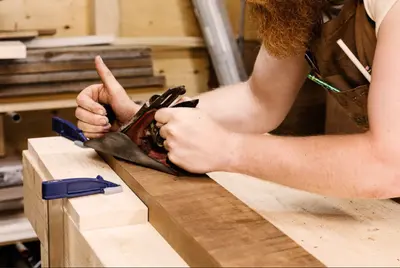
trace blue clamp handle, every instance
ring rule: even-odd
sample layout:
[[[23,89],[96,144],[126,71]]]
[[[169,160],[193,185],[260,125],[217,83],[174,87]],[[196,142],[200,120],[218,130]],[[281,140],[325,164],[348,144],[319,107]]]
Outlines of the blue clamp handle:
[[[99,175],[95,178],[74,178],[58,180],[46,181],[42,182],[42,199],[47,200],[84,196],[101,193],[105,193],[105,188],[115,187],[119,187],[119,185],[105,180]]]
[[[69,139],[73,141],[79,141],[84,142],[88,140],[83,133],[83,131],[70,122],[59,117],[53,117],[52,120],[52,130],[56,132],[62,136]]]

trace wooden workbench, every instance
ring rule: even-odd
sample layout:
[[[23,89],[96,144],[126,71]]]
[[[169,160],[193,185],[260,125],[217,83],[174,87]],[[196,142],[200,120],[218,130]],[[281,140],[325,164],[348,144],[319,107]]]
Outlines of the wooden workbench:
[[[25,213],[41,242],[42,248],[42,261],[44,266],[94,266],[109,267],[134,266],[187,267],[201,250],[209,248],[209,241],[220,226],[201,227],[215,210],[219,212],[222,220],[231,217],[236,217],[224,231],[231,234],[226,240],[233,241],[240,238],[245,244],[224,245],[222,241],[214,241],[221,246],[217,251],[209,252],[212,258],[225,261],[233,247],[239,256],[228,256],[238,260],[244,259],[251,263],[266,263],[261,257],[253,257],[267,249],[254,247],[250,252],[247,246],[253,242],[245,239],[259,232],[261,227],[241,233],[238,226],[248,224],[243,217],[252,213],[246,206],[254,210],[265,222],[264,227],[271,223],[278,229],[270,232],[269,252],[265,256],[271,266],[379,266],[400,266],[400,252],[396,245],[400,239],[400,205],[390,200],[349,200],[329,198],[298,191],[239,174],[216,173],[208,174],[212,180],[243,203],[239,204],[227,194],[219,199],[213,199],[215,207],[203,207],[202,215],[205,220],[201,222],[202,217],[192,218],[195,212],[186,210],[182,207],[168,210],[166,203],[177,197],[161,195],[171,190],[165,182],[168,177],[155,171],[120,163],[106,161],[91,149],[84,149],[61,137],[49,137],[28,140],[28,150],[23,152]],[[95,195],[64,200],[45,201],[41,199],[41,181],[88,176],[93,177],[100,174],[106,179],[123,185],[123,192],[113,195]],[[176,242],[179,237],[173,235],[183,231],[174,227],[196,221],[198,228],[184,230],[186,237],[200,229],[204,234]],[[143,187],[136,192],[132,191],[132,181],[126,181],[129,168],[139,177],[148,174],[146,181],[136,180]],[[225,215],[221,203],[230,200],[238,208],[236,214]],[[165,213],[171,218],[173,213],[181,213],[172,224],[160,227],[163,223],[153,218],[163,219]],[[162,191],[145,196],[142,192],[162,179],[164,183],[159,185]],[[192,190],[195,194],[199,188],[205,189],[203,199],[213,195],[206,190],[216,189],[205,182]],[[155,200],[164,206],[164,211],[150,203]],[[198,202],[192,202],[194,208],[197,203],[210,204],[199,198]],[[189,198],[191,193],[181,193],[180,198]],[[189,250],[196,243],[202,247],[197,250]],[[176,185],[182,190],[185,183]],[[295,242],[291,245],[287,239],[291,239]],[[280,231],[285,235],[277,235]],[[284,251],[294,253],[288,255]]]

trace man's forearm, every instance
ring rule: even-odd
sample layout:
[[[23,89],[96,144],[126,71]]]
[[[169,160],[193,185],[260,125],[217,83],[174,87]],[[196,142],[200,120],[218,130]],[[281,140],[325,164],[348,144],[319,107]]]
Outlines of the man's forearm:
[[[229,171],[246,174],[297,189],[331,196],[351,198],[391,198],[398,195],[400,187],[399,169],[395,163],[378,155],[368,134],[359,134],[355,135],[305,137],[284,137],[252,135],[245,135],[238,139],[241,141],[237,151],[234,155],[235,158]]]
[[[195,97],[200,99],[198,107],[204,111],[215,120],[225,127],[233,131],[238,132],[257,133],[268,132],[274,129],[277,123],[277,119],[275,115],[278,111],[274,111],[268,112],[268,105],[264,99],[262,104],[254,95],[249,88],[248,82],[239,83],[239,84],[218,88]]]
[[[290,110],[295,100],[299,90],[303,85],[309,71],[309,68],[304,58],[304,56],[300,55],[281,60],[276,59],[268,54],[264,47],[261,47],[254,65],[253,71],[248,81],[241,83],[220,88],[200,95],[200,100],[199,107],[209,114],[212,118],[231,130],[236,132],[259,133],[265,133],[273,130],[280,125]]]

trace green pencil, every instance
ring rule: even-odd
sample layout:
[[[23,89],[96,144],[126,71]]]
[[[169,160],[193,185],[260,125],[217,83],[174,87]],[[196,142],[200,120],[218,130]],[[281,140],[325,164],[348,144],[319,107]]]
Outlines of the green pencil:
[[[336,88],[321,80],[314,76],[310,74],[309,73],[308,78],[312,81],[329,90],[336,92],[340,92],[341,91]]]

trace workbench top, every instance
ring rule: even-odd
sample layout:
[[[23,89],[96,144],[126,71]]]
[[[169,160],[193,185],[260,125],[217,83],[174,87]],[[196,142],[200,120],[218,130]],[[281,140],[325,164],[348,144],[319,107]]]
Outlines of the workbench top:
[[[75,146],[72,142],[61,137],[48,137],[28,140],[28,150],[23,152],[25,214],[31,223],[42,244],[43,265],[86,266],[144,266],[177,267],[190,266],[186,260],[191,258],[178,252],[169,243],[173,237],[162,236],[150,222],[151,211],[125,183],[123,179],[92,149],[85,149]],[[395,245],[400,239],[400,205],[392,200],[354,200],[330,198],[295,190],[255,178],[238,174],[222,173],[209,173],[209,177],[231,193],[294,241],[312,256],[326,266],[400,266],[400,252]],[[95,176],[101,173],[106,179],[122,185],[123,193],[113,195],[95,195],[64,200],[45,201],[41,199],[41,181],[74,177]]]

